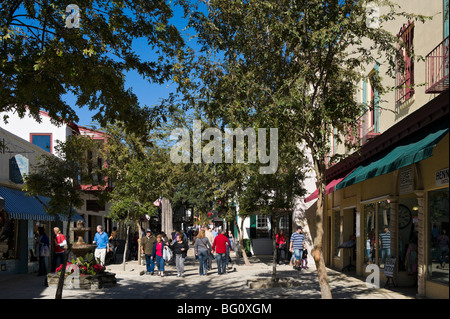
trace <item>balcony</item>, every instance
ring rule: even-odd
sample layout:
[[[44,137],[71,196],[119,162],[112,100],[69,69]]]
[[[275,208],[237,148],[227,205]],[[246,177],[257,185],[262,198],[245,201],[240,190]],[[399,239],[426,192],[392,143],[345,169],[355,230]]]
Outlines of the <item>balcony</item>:
[[[436,93],[440,93],[444,91],[449,88],[449,37],[447,37],[429,53],[426,57],[426,85],[425,92],[428,94]]]

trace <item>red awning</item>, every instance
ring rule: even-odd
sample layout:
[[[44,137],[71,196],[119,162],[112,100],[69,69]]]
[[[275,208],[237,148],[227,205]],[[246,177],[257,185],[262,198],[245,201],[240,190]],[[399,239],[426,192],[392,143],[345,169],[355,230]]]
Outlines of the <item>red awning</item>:
[[[354,169],[351,169],[353,170],[341,178],[336,179],[332,181],[327,185],[326,186],[325,195],[330,193],[334,192],[334,187],[338,184],[351,173],[352,173]],[[305,202],[308,202],[318,198],[318,194],[319,190],[317,188],[312,194],[305,199]]]

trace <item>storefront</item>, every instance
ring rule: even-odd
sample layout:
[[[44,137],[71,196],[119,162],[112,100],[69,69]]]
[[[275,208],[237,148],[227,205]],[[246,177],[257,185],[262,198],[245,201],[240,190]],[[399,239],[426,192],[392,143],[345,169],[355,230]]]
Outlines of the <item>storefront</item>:
[[[449,298],[448,234],[449,228],[448,202],[449,198],[448,169],[449,161],[448,104],[446,113],[432,122],[381,151],[370,156],[353,167],[351,172],[328,193],[326,199],[328,226],[326,231],[330,239],[326,254],[327,264],[339,271],[351,263],[357,275],[365,277],[369,274],[366,270],[367,265],[376,264],[381,269],[381,282],[383,286],[387,279],[383,274],[387,258],[395,258],[394,281],[396,285],[417,287],[417,294],[431,298]],[[341,244],[352,239],[356,240],[354,251],[343,248]]]
[[[0,186],[0,197],[3,199],[0,211],[0,274],[33,273],[38,270],[38,261],[35,255],[35,238],[38,227],[44,227],[47,236],[51,239],[53,226],[57,226],[64,230],[67,222],[61,217],[56,218],[47,214],[44,209],[45,202],[47,202],[48,198],[39,196],[38,198],[28,196],[21,190],[4,186]],[[82,218],[75,211],[74,222]],[[51,257],[46,257],[46,265],[49,266]]]

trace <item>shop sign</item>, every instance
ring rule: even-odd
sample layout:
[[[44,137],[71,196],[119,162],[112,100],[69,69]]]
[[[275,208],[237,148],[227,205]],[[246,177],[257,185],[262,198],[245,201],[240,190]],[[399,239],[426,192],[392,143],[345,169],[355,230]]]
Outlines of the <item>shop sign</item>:
[[[399,194],[401,195],[411,193],[414,191],[414,173],[413,168],[411,165],[400,170],[399,175]]]
[[[442,185],[449,184],[449,168],[445,168],[445,169],[440,170],[435,173],[435,178],[436,186],[440,186]]]
[[[386,261],[384,271],[384,275],[387,277],[393,277],[395,265],[396,259],[394,258],[386,258]]]

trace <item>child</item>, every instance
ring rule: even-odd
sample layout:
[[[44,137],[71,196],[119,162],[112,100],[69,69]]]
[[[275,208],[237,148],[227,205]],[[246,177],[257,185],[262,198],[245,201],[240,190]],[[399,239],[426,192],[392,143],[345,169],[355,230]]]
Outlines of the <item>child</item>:
[[[301,268],[306,269],[308,269],[308,262],[307,257],[308,253],[306,249],[304,249],[303,252],[301,263]]]

